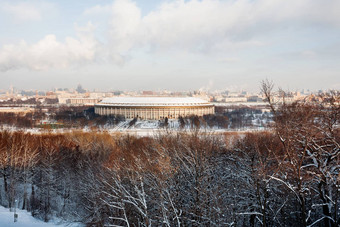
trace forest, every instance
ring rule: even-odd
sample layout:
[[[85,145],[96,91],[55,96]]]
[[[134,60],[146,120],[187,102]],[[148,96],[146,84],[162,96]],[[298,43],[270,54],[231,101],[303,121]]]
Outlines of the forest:
[[[60,134],[45,133],[40,134],[0,131],[0,205],[11,208],[15,206],[30,211],[33,216],[47,222],[55,216],[69,222],[80,222],[88,226],[323,226],[334,227],[340,225],[340,92],[325,93],[313,99],[278,105],[272,102],[272,88],[270,84],[264,84],[263,89],[273,113],[273,121],[266,132],[212,134],[198,128],[186,132],[165,130],[154,137],[139,137],[101,132],[76,132]]]

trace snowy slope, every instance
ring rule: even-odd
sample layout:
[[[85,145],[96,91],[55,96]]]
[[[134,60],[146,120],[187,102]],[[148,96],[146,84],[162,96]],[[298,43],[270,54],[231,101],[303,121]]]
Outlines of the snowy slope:
[[[58,227],[69,226],[67,227],[73,226],[73,227],[77,226],[81,226],[82,225],[74,224],[63,224],[59,225],[51,222],[52,223],[46,223],[37,219],[33,218],[29,212],[22,210],[18,210],[16,211],[18,215],[18,221],[14,223],[14,212],[10,212],[9,209],[0,206],[0,227],[53,227],[60,226]]]

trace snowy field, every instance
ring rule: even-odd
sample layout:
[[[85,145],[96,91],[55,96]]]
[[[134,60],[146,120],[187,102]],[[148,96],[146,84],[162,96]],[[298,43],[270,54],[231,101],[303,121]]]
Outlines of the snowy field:
[[[97,130],[99,132],[108,132],[112,134],[118,133],[127,134],[138,136],[153,136],[158,135],[166,131],[170,131],[174,132],[181,131],[181,132],[185,131],[189,132],[192,131],[192,127],[190,124],[186,124],[184,128],[181,128],[177,119],[169,119],[168,124],[166,128],[160,126],[160,121],[156,120],[138,120],[135,124],[130,126],[129,124],[131,120],[122,121],[116,125],[106,125],[98,127]],[[11,126],[2,125],[0,128],[0,131],[4,131],[4,130],[12,132],[17,131],[22,131],[27,132],[33,134],[39,134],[48,132],[51,133],[70,133],[76,130],[85,132],[89,132],[92,130],[88,127],[80,128],[74,128],[66,129],[68,128],[52,129],[47,130],[40,128],[34,128],[24,129]],[[233,128],[228,128],[208,127],[201,127],[199,131],[203,132],[215,134],[222,134],[228,132],[254,132],[268,130],[268,128],[264,127],[258,125],[257,119],[252,120],[253,126],[249,127]],[[268,123],[265,119],[263,124]]]
[[[58,224],[58,222],[51,222],[47,223],[32,217],[30,213],[26,211],[17,209],[16,212],[18,216],[17,222],[14,222],[14,212],[10,212],[10,210],[1,206],[0,207],[0,226],[3,227],[57,227],[55,226],[62,227],[78,227],[83,226],[83,225],[76,223],[68,224],[70,223],[64,224]]]

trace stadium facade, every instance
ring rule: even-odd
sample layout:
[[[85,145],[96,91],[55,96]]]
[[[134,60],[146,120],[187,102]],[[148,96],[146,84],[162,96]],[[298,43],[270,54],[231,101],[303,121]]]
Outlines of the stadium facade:
[[[201,116],[209,114],[214,114],[214,105],[204,100],[198,98],[186,97],[116,97],[112,98],[105,98],[100,102],[95,105],[95,113],[101,115],[123,115],[127,119],[137,118],[147,120],[158,120],[166,118],[171,119],[175,119],[181,116],[183,117],[193,115]]]

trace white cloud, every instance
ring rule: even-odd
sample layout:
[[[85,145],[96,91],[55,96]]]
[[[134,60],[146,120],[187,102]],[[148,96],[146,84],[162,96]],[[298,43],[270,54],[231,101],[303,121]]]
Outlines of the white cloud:
[[[23,67],[36,70],[47,69],[51,67],[65,67],[98,60],[98,56],[105,60],[109,59],[115,63],[122,64],[125,58],[135,50],[147,51],[149,52],[175,50],[198,53],[220,53],[268,45],[262,37],[270,37],[273,32],[290,28],[293,36],[293,31],[316,25],[323,25],[339,27],[340,21],[338,14],[340,10],[340,1],[326,0],[297,0],[293,1],[271,0],[239,0],[233,1],[211,0],[192,0],[188,1],[178,0],[164,2],[156,9],[143,15],[136,3],[130,0],[116,0],[110,5],[97,5],[84,11],[83,15],[87,17],[105,13],[110,15],[110,20],[106,38],[102,44],[94,38],[92,32],[73,38],[68,37],[62,42],[58,41],[54,35],[48,35],[35,44],[28,44],[24,41],[18,44],[5,45],[0,50],[0,66],[2,70]],[[33,8],[25,7],[25,3],[14,5],[5,5],[2,9],[22,19],[41,20],[41,13]]]
[[[128,0],[116,0],[113,4],[111,14],[112,12],[109,34],[109,41],[114,51],[123,52],[127,51],[134,46],[135,43],[139,42],[142,23],[141,25],[141,10],[137,7],[135,3]]]
[[[285,1],[277,0],[262,0],[254,1],[242,0],[234,1],[204,0],[200,1],[196,0],[187,1],[181,0],[162,3],[156,10],[150,12],[142,17],[140,10],[132,0],[116,0],[112,6],[112,13],[110,35],[113,45],[123,51],[127,51],[134,47],[148,47],[155,50],[174,48],[191,51],[207,51],[211,50],[216,51],[220,50],[224,51],[233,48],[238,48],[263,45],[265,44],[257,38],[258,34],[268,34],[273,31],[288,27],[304,28],[307,24],[326,24],[340,26],[340,21],[336,9],[340,10],[340,4],[336,1],[326,1],[316,0],[312,2],[308,0]]]
[[[42,19],[41,11],[36,7],[26,2],[20,2],[22,3],[13,4],[5,3],[1,6],[1,10],[11,15],[12,17],[12,19],[20,21],[37,21]]]
[[[49,2],[39,1],[29,1],[31,2],[25,1],[13,2],[7,1],[9,2],[3,2],[0,7],[0,12],[3,14],[7,15],[10,21],[17,23],[29,22],[34,21],[40,21],[46,16],[52,14],[55,9],[55,5]]]
[[[86,9],[85,10],[83,13],[85,15],[89,16],[94,15],[107,14],[111,13],[111,7],[112,9],[111,5],[103,5],[105,6],[100,5],[96,5],[96,6]]]
[[[66,37],[63,43],[57,40],[55,35],[47,35],[40,41],[34,44],[29,44],[23,41],[16,45],[5,45],[0,51],[0,70],[5,71],[17,68],[28,68],[34,70],[45,70],[51,68],[65,68],[70,66],[84,64],[96,60],[96,56],[100,49],[100,45],[94,38],[88,28],[84,30],[89,32],[80,31],[77,38]],[[90,23],[87,27],[91,27]]]

